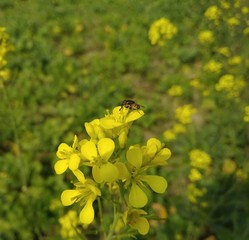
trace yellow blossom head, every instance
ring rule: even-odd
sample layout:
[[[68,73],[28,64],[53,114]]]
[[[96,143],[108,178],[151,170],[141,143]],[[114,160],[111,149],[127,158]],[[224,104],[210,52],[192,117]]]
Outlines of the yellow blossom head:
[[[209,62],[204,65],[204,71],[212,73],[220,73],[223,67],[222,63],[219,62],[214,60],[210,60]]]
[[[196,109],[190,104],[187,104],[177,108],[175,112],[175,117],[180,123],[184,124],[188,124],[192,122],[192,115],[196,113]]]
[[[61,195],[61,200],[63,205],[65,206],[69,206],[73,204],[74,203],[80,202],[81,206],[83,206],[83,207],[80,213],[80,219],[82,223],[86,224],[90,224],[94,219],[94,212],[93,203],[96,199],[97,197],[101,195],[100,191],[97,187],[95,182],[90,179],[85,179],[84,174],[80,171],[78,170],[74,172],[74,173],[78,180],[79,181],[74,184],[76,188],[71,190],[64,190]]]
[[[190,160],[190,165],[193,167],[201,169],[206,170],[208,169],[212,161],[211,157],[205,152],[201,150],[197,149],[192,149],[189,154]]]
[[[221,10],[215,5],[211,5],[213,6],[208,7],[204,14],[207,19],[212,20],[218,20],[221,14]]]
[[[212,31],[208,30],[204,30],[200,32],[198,36],[199,42],[202,44],[209,44],[213,42],[214,40],[214,36]]]
[[[161,18],[153,22],[150,28],[148,33],[149,37],[149,39],[152,45],[156,45],[156,44],[160,45],[164,45],[164,42],[172,38],[177,32],[178,31],[176,27],[171,23],[169,19],[165,18]]]
[[[148,215],[146,214],[148,213],[141,209],[127,209],[123,215],[123,219],[125,223],[134,229],[135,229],[142,235],[146,235],[149,231],[150,226],[148,220],[142,215]]]

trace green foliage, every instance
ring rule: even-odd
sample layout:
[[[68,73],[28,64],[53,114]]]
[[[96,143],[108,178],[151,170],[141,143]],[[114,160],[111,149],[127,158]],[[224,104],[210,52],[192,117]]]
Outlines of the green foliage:
[[[82,140],[86,135],[83,124],[103,115],[106,110],[121,104],[123,99],[133,99],[144,106],[145,117],[133,128],[128,144],[134,144],[155,136],[166,142],[166,146],[172,150],[172,157],[160,173],[165,176],[169,183],[167,194],[162,197],[151,196],[151,201],[160,202],[159,212],[167,211],[167,221],[151,222],[151,230],[147,238],[170,239],[249,239],[248,225],[249,143],[249,126],[245,119],[246,113],[245,107],[249,105],[248,81],[249,51],[248,43],[249,25],[249,6],[246,0],[208,1],[177,1],[173,0],[139,1],[87,1],[78,0],[30,1],[1,0],[0,5],[0,27],[5,27],[8,34],[10,43],[14,48],[4,56],[8,63],[0,71],[9,69],[10,77],[3,80],[0,73],[0,238],[5,240],[20,239],[61,239],[60,232],[61,227],[58,220],[67,212],[58,202],[62,191],[68,187],[68,176],[60,177],[55,175],[53,167],[56,160],[55,153],[60,142],[70,143],[75,133]],[[202,172],[202,179],[194,184],[197,189],[206,189],[206,193],[197,199],[196,203],[190,201],[187,188],[192,183],[188,177],[191,169],[189,154],[194,149],[199,149],[206,152],[212,159],[211,167]],[[152,23],[161,18],[167,18],[178,28],[177,34],[161,45],[152,45],[147,35]],[[177,132],[175,125],[181,123],[175,116],[176,109],[190,103],[197,111],[191,117],[191,123],[183,125],[186,132]],[[217,90],[223,76],[228,74],[233,75],[236,83]],[[208,18],[207,10],[211,6],[217,6],[221,13],[213,19]],[[213,40],[201,42],[199,33],[208,30],[213,33]],[[183,93],[174,95],[168,90],[176,85],[180,86]],[[169,132],[175,139],[169,139],[165,131]],[[221,65],[221,69],[217,70],[217,61]],[[208,64],[212,60],[216,63],[212,66]],[[150,212],[155,215],[156,208]]]

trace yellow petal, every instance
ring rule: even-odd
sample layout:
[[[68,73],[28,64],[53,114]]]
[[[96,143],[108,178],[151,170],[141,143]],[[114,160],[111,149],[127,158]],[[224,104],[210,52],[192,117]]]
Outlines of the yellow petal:
[[[157,139],[155,138],[150,138],[147,142],[147,147],[154,145],[156,146],[158,150],[160,150],[162,146],[161,142]]]
[[[118,179],[119,175],[118,168],[117,170],[116,166],[108,162],[109,163],[103,164],[100,166],[93,166],[92,170],[92,174],[95,181],[99,183],[106,182],[112,182]]]
[[[130,111],[126,118],[125,122],[127,123],[130,122],[134,121],[138,119],[144,115],[144,112],[141,110],[132,110],[134,111]]]
[[[146,182],[151,188],[154,192],[160,193],[164,193],[166,189],[168,184],[167,183],[166,179],[160,176],[150,175],[145,175],[141,177],[141,180]]]
[[[148,233],[150,227],[149,223],[147,219],[143,217],[139,217],[132,225],[135,229],[137,229],[140,234],[145,235]]]
[[[80,221],[85,224],[91,224],[94,219],[94,210],[92,204],[93,204],[93,200],[91,199],[89,199],[83,209],[81,210],[80,215]]]
[[[156,156],[153,160],[152,162],[155,164],[160,165],[164,165],[168,163],[166,161],[170,158],[171,154],[171,153],[170,149],[166,148],[163,148]]]
[[[85,183],[85,177],[83,173],[78,169],[77,169],[73,171],[74,174],[77,178],[79,182],[84,183]]]
[[[77,196],[80,195],[80,191],[78,190],[66,190],[62,192],[61,197],[62,204],[65,206],[69,206],[73,204],[77,199]]]
[[[142,190],[136,183],[133,183],[131,187],[131,188],[129,196],[129,202],[133,207],[137,208],[141,208],[145,206],[147,204],[148,200],[147,196]]]
[[[126,156],[127,159],[129,163],[136,167],[136,168],[140,168],[142,164],[142,152],[140,148],[134,147],[132,148],[131,148],[127,151]]]
[[[119,179],[124,180],[128,179],[130,176],[129,172],[125,164],[121,162],[116,162],[115,165],[117,168],[119,172]]]
[[[68,166],[68,162],[70,162],[66,159],[67,160],[59,160],[55,163],[54,168],[57,175],[58,173],[58,175],[63,173],[67,170]]]
[[[109,138],[103,138],[101,139],[100,139],[97,145],[99,154],[101,157],[103,159],[107,161],[109,159],[113,152],[115,148],[115,145],[113,140]]]
[[[58,148],[57,153],[56,151],[56,156],[61,159],[66,158],[68,153],[71,153],[72,152],[72,148],[65,143],[61,143]]]
[[[77,169],[79,166],[80,162],[80,158],[77,154],[73,154],[70,156],[69,165],[69,169],[73,171]]]
[[[81,152],[84,158],[92,162],[97,156],[97,151],[96,146],[93,142],[89,141],[87,142],[83,145],[81,147]]]
[[[76,148],[78,145],[78,139],[76,135],[75,134],[73,143],[72,148],[75,149],[76,149]]]
[[[117,122],[114,118],[106,117],[101,119],[100,120],[100,125],[105,129],[111,129],[121,126],[122,124],[121,122]]]

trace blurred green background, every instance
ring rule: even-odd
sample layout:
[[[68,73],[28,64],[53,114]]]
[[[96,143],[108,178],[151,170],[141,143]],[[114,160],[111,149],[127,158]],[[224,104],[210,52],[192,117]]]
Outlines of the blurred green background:
[[[192,0],[157,0],[153,1],[109,0],[97,1],[75,0],[71,1],[61,0],[0,0],[0,27],[5,27],[9,35],[9,40],[14,49],[7,56],[7,67],[10,71],[10,76],[0,90],[0,239],[61,239],[59,219],[68,210],[59,204],[60,192],[67,187],[66,177],[56,176],[53,167],[56,160],[55,153],[59,144],[65,142],[70,145],[75,133],[80,138],[86,137],[84,123],[103,116],[107,110],[119,105],[125,99],[132,99],[144,106],[145,116],[136,122],[130,134],[129,143],[144,143],[150,137],[158,137],[173,151],[168,165],[161,172],[169,182],[169,188],[166,195],[157,197],[156,201],[160,203],[160,208],[167,212],[167,220],[158,222],[152,226],[150,235],[140,239],[227,239],[249,239],[249,131],[248,122],[249,110],[245,110],[249,103],[248,79],[249,73],[249,5],[247,0],[196,1]],[[206,193],[196,203],[190,200],[187,190],[190,183],[189,175],[190,169],[189,152],[194,149],[199,149],[206,152],[211,157],[212,161],[209,171],[195,186],[206,189]],[[168,18],[178,31],[175,36],[159,45],[152,45],[148,36],[148,32],[153,22],[161,18]],[[175,117],[176,109],[189,103],[196,111],[188,125]],[[234,75],[235,82],[219,91],[217,86],[223,75]],[[217,6],[220,12],[209,19],[205,14],[210,6]],[[212,39],[200,38],[200,33],[207,30],[212,32]],[[176,123],[182,124],[185,130],[181,132],[173,129]]]

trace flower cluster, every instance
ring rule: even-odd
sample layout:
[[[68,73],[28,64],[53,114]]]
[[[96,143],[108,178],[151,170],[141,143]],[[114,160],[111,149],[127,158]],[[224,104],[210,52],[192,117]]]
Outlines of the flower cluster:
[[[190,104],[187,104],[177,108],[175,112],[175,117],[180,123],[184,124],[188,124],[192,122],[192,115],[196,113],[196,109]]]
[[[172,38],[178,32],[177,27],[172,24],[169,19],[165,18],[161,18],[153,22],[150,28],[148,33],[151,44],[154,45],[158,44],[160,46],[164,45],[165,41],[166,41]]]
[[[128,133],[133,122],[145,114],[141,109],[133,110],[123,107],[118,106],[113,109],[112,113],[108,113],[102,118],[85,123],[86,131],[90,138],[79,141],[75,135],[72,147],[65,143],[61,143],[56,154],[58,159],[54,166],[56,174],[61,174],[68,170],[72,172],[76,179],[74,183],[74,189],[64,190],[61,195],[61,201],[64,206],[69,206],[75,203],[79,203],[81,207],[79,216],[82,224],[89,224],[93,223],[95,216],[94,205],[94,201],[98,199],[98,202],[109,197],[105,194],[111,195],[114,199],[115,204],[119,203],[120,216],[119,221],[122,221],[124,226],[137,230],[141,234],[147,234],[149,230],[149,223],[146,217],[147,213],[142,208],[149,204],[149,200],[148,195],[151,190],[156,193],[164,193],[167,187],[167,182],[165,178],[154,174],[150,174],[150,169],[153,168],[166,165],[168,159],[171,155],[170,150],[163,145],[160,141],[155,138],[150,138],[145,145],[133,145],[124,150]]]
[[[199,42],[204,45],[204,44],[208,44],[213,42],[214,40],[214,36],[212,31],[208,30],[204,30],[200,32],[198,36]]]
[[[233,98],[237,99],[239,97],[241,90],[246,86],[245,81],[244,81],[240,79],[236,79],[234,75],[230,74],[226,74],[221,77],[215,87],[217,91],[224,91],[227,95],[229,98]]]
[[[6,29],[2,27],[0,27],[0,80],[3,81],[3,82],[8,80],[9,78],[10,72],[9,70],[4,68],[6,66],[7,62],[5,58],[7,53],[12,50],[12,46],[9,43],[9,36],[6,32]]]
[[[191,167],[190,172],[188,177],[190,181],[190,184],[188,184],[187,191],[188,198],[190,202],[194,203],[198,203],[198,198],[202,197],[206,192],[206,188],[199,188],[197,185],[199,181],[203,179],[203,175],[205,174],[207,175],[210,171],[210,166],[212,162],[212,160],[210,156],[205,152],[201,150],[197,149],[194,149],[189,152],[190,164]]]
[[[223,64],[215,60],[210,60],[209,62],[204,65],[204,69],[206,72],[213,73],[220,73],[222,69],[223,66],[221,65]]]

